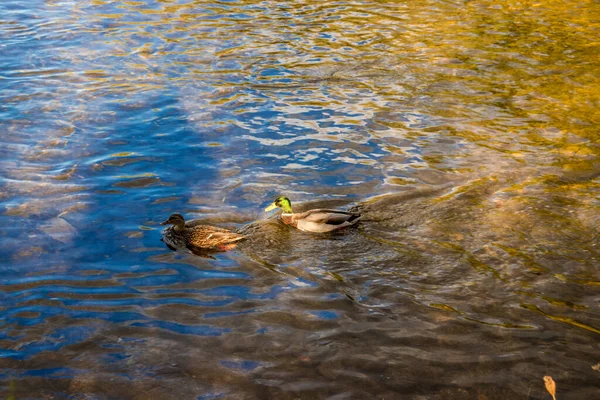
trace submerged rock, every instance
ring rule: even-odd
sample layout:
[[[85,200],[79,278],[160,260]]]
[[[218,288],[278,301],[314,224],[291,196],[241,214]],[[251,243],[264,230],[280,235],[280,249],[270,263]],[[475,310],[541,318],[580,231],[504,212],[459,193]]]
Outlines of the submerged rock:
[[[48,220],[43,224],[40,225],[40,230],[56,240],[66,244],[72,242],[77,234],[77,229],[63,218],[56,217]]]

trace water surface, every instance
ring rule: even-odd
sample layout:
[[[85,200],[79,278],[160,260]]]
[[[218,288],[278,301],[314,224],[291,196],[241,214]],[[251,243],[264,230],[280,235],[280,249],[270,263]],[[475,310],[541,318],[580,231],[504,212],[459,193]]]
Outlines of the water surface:
[[[599,398],[600,320],[598,297],[600,254],[600,65],[598,61],[600,10],[596,1],[539,2],[487,1],[320,2],[215,1],[3,0],[0,7],[0,393],[6,398],[309,399],[413,398],[418,399],[547,399],[542,376],[553,376],[560,400]],[[160,223],[173,212],[245,232],[250,239],[234,251],[207,258],[167,249],[160,240]],[[280,193],[289,196],[298,210],[314,207],[354,208],[365,215],[359,227],[331,235],[312,235],[288,229],[261,211]]]

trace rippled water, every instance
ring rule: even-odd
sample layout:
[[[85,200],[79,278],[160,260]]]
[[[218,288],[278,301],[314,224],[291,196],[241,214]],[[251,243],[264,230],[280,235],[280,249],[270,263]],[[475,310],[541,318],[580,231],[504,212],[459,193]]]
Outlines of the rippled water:
[[[548,399],[541,377],[553,376],[560,400],[600,398],[599,336],[600,116],[599,9],[597,1],[482,1],[326,2],[214,1],[4,0],[0,5],[0,394],[5,398],[302,399]],[[236,250],[206,258],[168,250],[160,240],[160,222],[175,212],[246,232],[250,239]],[[326,236],[289,230],[261,211],[278,194],[287,194],[299,209],[316,206],[360,209],[365,217],[357,228]]]

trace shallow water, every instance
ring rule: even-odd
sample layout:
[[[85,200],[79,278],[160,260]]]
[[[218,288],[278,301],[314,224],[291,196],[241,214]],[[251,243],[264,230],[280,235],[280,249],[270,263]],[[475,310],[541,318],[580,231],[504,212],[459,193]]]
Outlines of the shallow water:
[[[599,8],[595,1],[520,3],[506,1],[300,2],[45,0],[0,2],[0,394],[7,398],[340,399],[383,398],[448,399],[547,399],[542,376],[553,376],[560,400],[600,398],[599,346],[600,68],[598,57]],[[160,240],[160,222],[175,212],[248,233],[249,239],[235,250],[208,258],[168,250]],[[291,231],[262,211],[279,193],[288,195],[300,211],[309,207],[352,208],[364,214],[358,227],[329,236]]]

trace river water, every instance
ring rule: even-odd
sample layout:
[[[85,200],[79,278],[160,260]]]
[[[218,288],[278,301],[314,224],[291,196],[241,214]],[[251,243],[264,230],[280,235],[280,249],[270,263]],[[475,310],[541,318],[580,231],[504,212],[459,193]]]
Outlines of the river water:
[[[559,400],[600,398],[600,229],[600,8],[597,1],[336,1],[218,1],[2,0],[0,7],[0,397],[14,399],[549,399],[542,378],[547,374],[555,379]],[[249,239],[233,251],[206,257],[169,250],[161,241],[161,222],[174,212],[247,233]],[[327,236],[290,230],[262,210],[282,193],[299,209],[321,207],[359,210],[364,216],[358,227]]]

